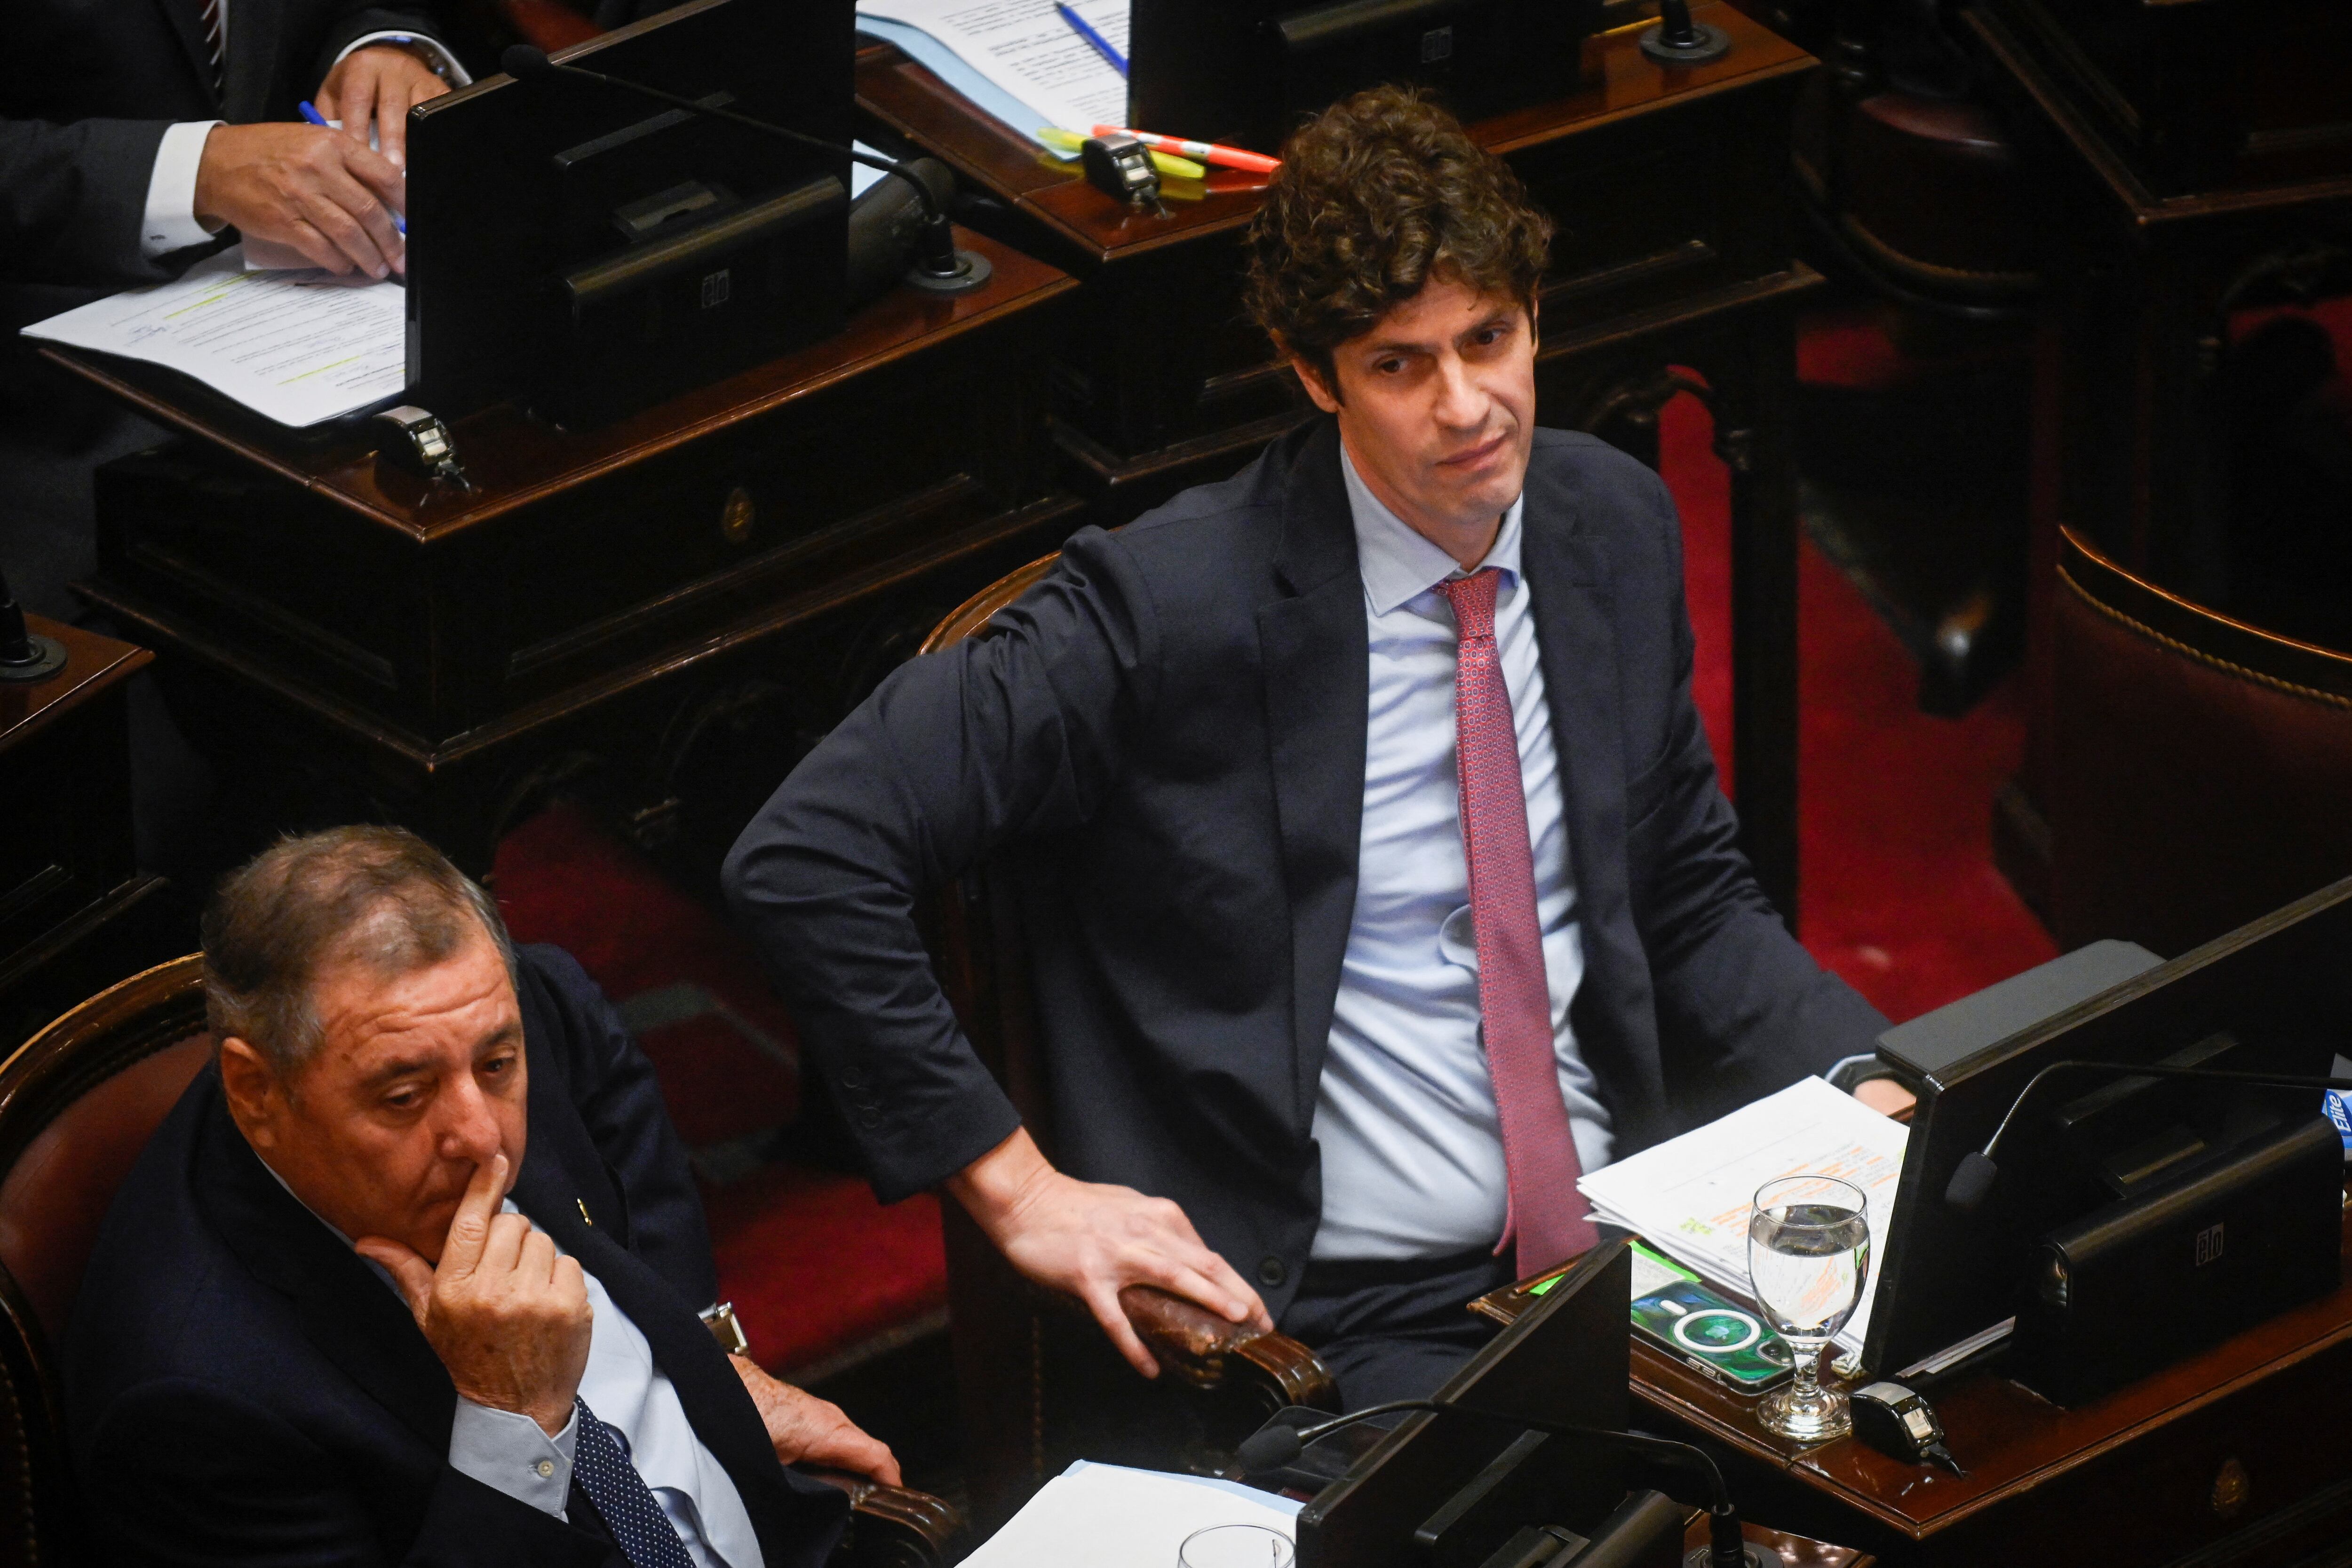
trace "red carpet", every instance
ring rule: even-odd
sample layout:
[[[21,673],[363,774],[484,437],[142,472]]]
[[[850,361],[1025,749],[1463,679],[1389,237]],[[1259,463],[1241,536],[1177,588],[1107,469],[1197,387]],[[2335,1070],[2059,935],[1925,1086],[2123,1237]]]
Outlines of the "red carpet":
[[[639,1031],[704,1178],[722,1279],[764,1363],[791,1372],[835,1360],[937,1321],[946,1293],[936,1202],[927,1196],[883,1210],[859,1180],[772,1160],[774,1135],[798,1110],[793,1034],[746,948],[713,912],[671,888],[650,865],[571,806],[556,806],[509,836],[497,857],[497,890],[519,940],[555,942],[575,952]],[[2018,761],[2023,729],[2013,689],[2003,689],[1959,721],[1916,710],[1917,673],[1894,637],[1840,574],[1808,547],[1802,565],[1802,929],[1809,948],[1898,1022],[2047,959],[2053,947],[1990,863],[1990,800]],[[1727,476],[1709,450],[1706,411],[1685,395],[1663,418],[1664,468],[1685,518],[1691,611],[1697,633],[1697,702],[1722,756],[1729,732]],[[1806,373],[1864,384],[1901,372],[1875,334],[1838,325],[1808,340]]]

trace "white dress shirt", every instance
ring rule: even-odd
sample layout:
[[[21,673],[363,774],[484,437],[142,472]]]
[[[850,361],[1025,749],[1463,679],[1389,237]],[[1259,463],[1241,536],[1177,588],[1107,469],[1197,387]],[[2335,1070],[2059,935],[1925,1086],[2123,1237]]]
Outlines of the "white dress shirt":
[[[195,190],[204,148],[212,130],[225,121],[210,121],[174,123],[166,129],[152,168],[141,235],[142,254],[150,258],[208,241],[215,231],[205,226],[194,215]],[[372,33],[354,40],[338,54],[336,63],[362,47],[386,42],[412,45],[434,56],[452,87],[467,85],[471,79],[451,51],[436,40],[423,35],[386,30]],[[227,59],[232,0],[217,0],[224,62]]]
[[[1430,1258],[1495,1247],[1502,1234],[1509,1194],[1492,1080],[1481,1041],[1475,948],[1459,816],[1454,689],[1457,632],[1450,605],[1434,585],[1461,574],[1456,562],[1375,499],[1342,447],[1341,458],[1364,585],[1370,658],[1366,763],[1357,894],[1312,1126],[1322,1161],[1323,1212],[1310,1255],[1315,1261]],[[1583,964],[1559,777],[1528,586],[1519,570],[1523,498],[1511,505],[1483,565],[1500,570],[1495,631],[1518,742],[1561,1092],[1583,1169],[1604,1166],[1612,1156],[1612,1125],[1568,1022]]]
[[[765,1568],[757,1534],[732,1479],[696,1436],[673,1384],[656,1366],[643,1331],[617,1307],[593,1273],[583,1270],[593,1317],[589,1359],[576,1393],[614,1432],[699,1568]],[[453,1418],[447,1460],[461,1474],[559,1519],[568,1519],[567,1503],[577,1436],[577,1414],[551,1438],[527,1415],[484,1406],[460,1396]],[[399,1295],[390,1273],[371,1259],[362,1259]],[[310,1211],[348,1248],[352,1239]],[[265,1168],[300,1203],[299,1197],[265,1161]],[[503,1202],[502,1212],[520,1213],[511,1199]]]

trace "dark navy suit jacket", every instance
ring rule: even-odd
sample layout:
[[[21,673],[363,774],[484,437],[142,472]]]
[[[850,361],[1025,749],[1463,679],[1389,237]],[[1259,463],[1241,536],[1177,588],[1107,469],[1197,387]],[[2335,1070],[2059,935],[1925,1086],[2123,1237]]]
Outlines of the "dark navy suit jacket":
[[[111,1208],[76,1302],[66,1353],[68,1416],[78,1471],[102,1553],[113,1562],[180,1564],[562,1564],[568,1568],[626,1568],[574,1485],[568,1524],[455,1471],[446,1460],[457,1394],[403,1301],[268,1173],[228,1118],[215,1071],[200,1072],[140,1160]],[[583,971],[559,949],[522,948],[519,981],[530,1075],[528,1149],[512,1200],[594,1275],[646,1336],[703,1442],[733,1478],[757,1530],[767,1568],[814,1568],[825,1560],[847,1514],[845,1494],[782,1468],[748,1393],[698,1315],[717,1287],[701,1205],[647,1061]]]
[[[730,896],[787,990],[811,1056],[833,1079],[882,1194],[892,1199],[939,1182],[1012,1133],[1016,1113],[971,1049],[933,978],[911,913],[917,894],[1010,846],[1031,953],[1060,1163],[1076,1174],[1172,1198],[1280,1315],[1306,1262],[1320,1209],[1320,1174],[1310,1123],[1353,908],[1367,742],[1368,622],[1334,420],[1286,437],[1233,480],[1192,490],[1118,532],[1080,531],[1054,572],[997,621],[1004,632],[902,667],[797,768],[740,838],[726,868]],[[1593,437],[1538,429],[1527,480],[1522,546],[1562,778],[1586,967],[1570,1021],[1629,1153],[1874,1046],[1884,1019],[1799,947],[1752,879],[1689,692],[1692,661],[1677,517],[1656,475]]]

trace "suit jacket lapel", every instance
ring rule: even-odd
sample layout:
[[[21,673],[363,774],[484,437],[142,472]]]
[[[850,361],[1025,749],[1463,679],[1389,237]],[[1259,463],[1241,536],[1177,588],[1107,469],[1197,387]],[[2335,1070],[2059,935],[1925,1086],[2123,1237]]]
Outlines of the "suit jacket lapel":
[[[1328,417],[1312,428],[1297,450],[1285,495],[1275,567],[1290,596],[1265,605],[1258,616],[1269,754],[1291,927],[1295,1042],[1293,1120],[1302,1140],[1307,1134],[1351,920],[1360,847],[1369,694],[1367,621],[1352,521],[1340,469],[1337,422]]]
[[[1651,1016],[1646,962],[1631,916],[1622,689],[1606,550],[1598,534],[1580,519],[1576,492],[1559,482],[1538,455],[1528,472],[1521,559],[1531,589],[1585,953],[1585,971],[1572,1012],[1579,1047],[1621,1122],[1621,1137],[1634,1136],[1636,1146],[1651,1138],[1622,1123],[1630,1106],[1664,1103],[1654,1052],[1628,1036],[1622,1020]]]
[[[197,1194],[215,1228],[257,1279],[293,1299],[302,1331],[328,1358],[436,1452],[446,1449],[456,1402],[454,1386],[401,1299],[373,1268],[288,1192],[254,1153],[232,1122],[207,1068],[209,1103],[199,1141]]]

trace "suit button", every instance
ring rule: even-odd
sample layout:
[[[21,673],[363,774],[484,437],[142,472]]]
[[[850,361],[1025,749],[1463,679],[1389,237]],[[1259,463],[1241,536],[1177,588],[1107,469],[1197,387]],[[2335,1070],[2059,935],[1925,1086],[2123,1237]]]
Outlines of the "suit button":
[[[1279,1288],[1287,1279],[1286,1266],[1279,1257],[1268,1256],[1259,1262],[1256,1272],[1260,1284],[1269,1288]]]

